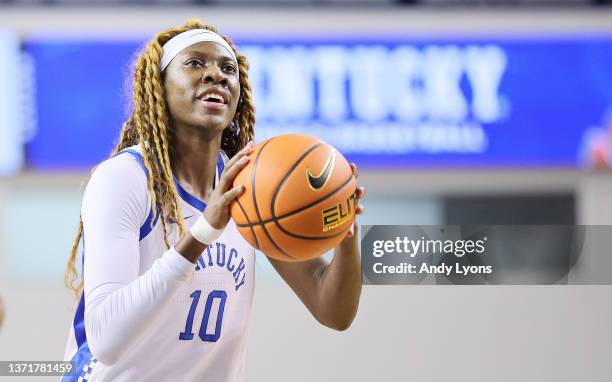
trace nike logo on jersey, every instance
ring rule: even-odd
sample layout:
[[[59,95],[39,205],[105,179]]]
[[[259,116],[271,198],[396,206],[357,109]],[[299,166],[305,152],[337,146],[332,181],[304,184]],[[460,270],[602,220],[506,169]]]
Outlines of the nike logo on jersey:
[[[170,224],[174,224],[177,222],[174,219],[168,218],[167,221]],[[186,220],[190,218],[196,216],[194,215],[189,215],[191,216],[184,217],[183,220]]]
[[[330,177],[334,167],[335,161],[335,149],[331,147],[331,151],[325,164],[323,168],[319,174],[315,176],[311,172],[310,168],[307,169],[307,175],[309,186],[315,191],[323,187],[326,183]]]

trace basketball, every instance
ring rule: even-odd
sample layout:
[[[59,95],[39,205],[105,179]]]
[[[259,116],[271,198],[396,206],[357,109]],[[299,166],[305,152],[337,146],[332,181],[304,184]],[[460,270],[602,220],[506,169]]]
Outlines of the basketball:
[[[245,190],[231,206],[231,215],[242,236],[253,246],[272,258],[287,261],[302,261],[317,257],[339,244],[353,223],[355,215],[355,199],[356,181],[349,164],[338,150],[318,138],[306,135],[290,134],[271,138],[258,144],[250,155],[249,164],[234,178],[234,186],[245,185]]]

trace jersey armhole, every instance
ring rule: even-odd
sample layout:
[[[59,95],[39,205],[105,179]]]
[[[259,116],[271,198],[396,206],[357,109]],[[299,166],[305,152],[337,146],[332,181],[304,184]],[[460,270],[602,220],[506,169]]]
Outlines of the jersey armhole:
[[[153,220],[153,208],[149,205],[149,213],[145,221],[141,226],[139,232],[139,241],[141,241],[149,235],[155,225],[156,225],[160,215],[159,208]],[[126,153],[132,155],[139,165],[147,178],[148,179],[149,174],[147,169],[144,163],[144,160],[140,152],[131,148],[127,148],[123,150],[112,156],[113,157]]]

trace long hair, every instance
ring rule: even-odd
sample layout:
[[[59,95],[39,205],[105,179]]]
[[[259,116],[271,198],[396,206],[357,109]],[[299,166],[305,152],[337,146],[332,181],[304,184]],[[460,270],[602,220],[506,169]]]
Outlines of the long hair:
[[[145,167],[148,171],[147,186],[154,218],[160,212],[166,247],[170,247],[167,236],[166,218],[178,222],[180,236],[184,236],[185,232],[179,198],[174,182],[170,159],[172,155],[171,122],[162,77],[159,67],[163,51],[162,46],[174,36],[191,29],[205,29],[218,33],[213,25],[203,24],[198,19],[191,19],[182,26],[171,28],[157,34],[138,55],[134,64],[133,74],[132,109],[131,113],[123,125],[118,143],[112,152],[111,156],[132,145],[140,144]],[[221,147],[231,159],[254,136],[255,112],[248,75],[248,59],[239,53],[229,37],[223,36],[236,55],[239,69],[240,95],[241,100],[233,120],[240,128],[240,134],[236,136],[229,127],[222,132]],[[79,276],[75,265],[78,249],[83,233],[83,223],[81,218],[64,275],[65,284],[74,291],[77,298],[82,293],[83,281]]]

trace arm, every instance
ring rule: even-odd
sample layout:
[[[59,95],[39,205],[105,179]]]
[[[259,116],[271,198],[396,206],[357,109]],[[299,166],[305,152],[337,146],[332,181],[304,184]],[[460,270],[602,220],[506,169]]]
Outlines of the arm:
[[[323,325],[338,330],[345,330],[350,326],[356,314],[361,292],[361,279],[360,258],[356,235],[344,239],[340,245],[334,250],[334,257],[330,263],[321,258],[295,263],[282,261],[269,258],[275,269],[293,290],[315,318]]]
[[[337,330],[344,330],[348,328],[356,315],[361,291],[361,276],[360,253],[356,220],[353,226],[339,246],[334,249],[333,259],[329,263],[321,257],[312,260],[301,262],[286,262],[268,258],[276,270],[292,289],[317,320],[324,325]],[[358,201],[366,192],[362,187],[358,187],[356,193]],[[364,206],[357,204],[356,213],[361,215]],[[356,167],[352,165],[355,175],[357,175]]]
[[[146,177],[137,164],[130,156],[124,155],[103,163],[97,168],[88,185],[83,199],[82,214],[84,229],[84,262],[85,324],[88,343],[93,354],[101,362],[108,365],[115,363],[129,347],[140,338],[160,315],[180,285],[194,270],[193,264],[171,249],[158,259],[148,271],[140,275],[139,231],[148,214],[150,204],[147,198]]]
[[[84,195],[82,214],[84,229],[85,255],[84,266],[85,294],[85,323],[88,342],[93,355],[104,364],[112,365],[163,315],[165,308],[181,285],[194,272],[194,264],[207,244],[197,241],[189,232],[152,264],[151,268],[140,276],[139,230],[148,213],[149,204],[146,198],[146,178],[137,165],[125,166],[105,162],[95,171]],[[215,227],[222,228],[228,223],[223,217],[229,217],[229,202],[240,193],[241,189],[229,189],[234,176],[246,163],[236,161],[249,152],[246,150],[228,163],[227,169],[210,199],[205,218]]]

